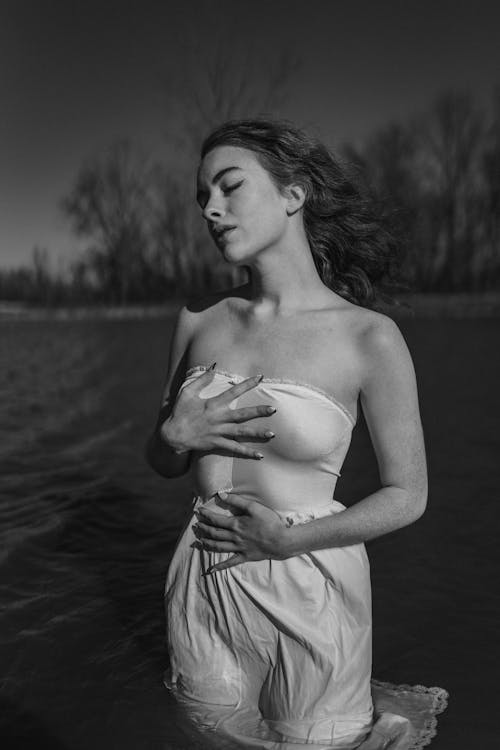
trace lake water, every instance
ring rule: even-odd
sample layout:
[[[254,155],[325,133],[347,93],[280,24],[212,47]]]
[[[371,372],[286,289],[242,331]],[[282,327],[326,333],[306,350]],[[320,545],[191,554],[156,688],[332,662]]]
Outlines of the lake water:
[[[0,608],[1,694],[1,749],[100,750],[170,750],[203,747],[184,724],[161,680],[167,662],[164,640],[163,588],[166,569],[190,503],[190,478],[164,480],[153,473],[143,458],[144,443],[154,422],[166,370],[171,319],[127,321],[20,321],[0,323],[0,425],[1,601]],[[433,750],[496,747],[499,596],[498,591],[500,515],[500,432],[499,427],[500,319],[405,319],[400,322],[413,355],[417,371],[430,474],[429,509],[415,525],[367,544],[371,562],[374,605],[374,677],[394,682],[443,686],[450,692],[450,705],[441,718]],[[335,497],[348,505],[377,487],[376,466],[364,425],[358,425]]]

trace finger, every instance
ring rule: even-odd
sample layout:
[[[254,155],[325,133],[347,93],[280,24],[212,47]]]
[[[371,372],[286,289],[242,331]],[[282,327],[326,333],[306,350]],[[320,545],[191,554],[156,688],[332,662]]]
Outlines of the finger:
[[[231,531],[204,524],[200,521],[192,527],[192,528],[197,538],[204,539],[212,539],[230,542],[234,542],[234,537]]]
[[[240,438],[248,442],[253,441],[267,441],[275,436],[274,432],[268,429],[264,428],[258,431],[254,428],[246,426],[239,426],[234,424],[222,425],[222,431],[225,436],[235,439]]]
[[[260,383],[263,378],[263,374],[259,374],[246,379],[241,382],[234,385],[217,396],[218,402],[230,404],[237,397],[255,387]]]
[[[246,421],[260,417],[268,417],[276,412],[276,408],[270,405],[257,405],[259,406],[246,407],[242,407],[231,410],[230,416],[235,423]]]
[[[220,513],[213,512],[200,508],[195,512],[198,518],[198,523],[202,522],[207,525],[228,530],[232,530],[234,525],[234,518],[231,516],[227,516]]]
[[[208,569],[205,575],[211,574],[215,572],[230,568],[245,562],[245,557],[240,553],[238,553],[229,558],[225,561],[217,564],[213,566]]]
[[[201,540],[200,543],[203,550],[210,552],[228,553],[230,552],[234,553],[238,553],[239,549],[237,545],[232,542],[221,541],[215,540]]]
[[[264,458],[263,454],[259,451],[257,451],[253,448],[242,443],[236,442],[223,437],[217,439],[216,446],[237,456],[255,459],[260,459]]]
[[[233,493],[229,493],[221,491],[217,493],[221,500],[227,505],[242,512],[250,513],[251,507],[254,501],[249,500],[242,497],[238,495]]]
[[[213,365],[202,372],[202,374],[197,376],[191,383],[186,386],[186,389],[190,389],[192,392],[197,393],[203,389],[207,384],[212,381],[215,375],[214,367],[217,363],[213,363]]]

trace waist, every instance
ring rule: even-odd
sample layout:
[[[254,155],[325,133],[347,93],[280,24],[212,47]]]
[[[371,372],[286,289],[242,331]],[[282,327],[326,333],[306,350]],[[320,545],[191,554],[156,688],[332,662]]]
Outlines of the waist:
[[[256,498],[251,498],[272,510],[283,519],[286,524],[290,526],[308,522],[331,514],[340,512],[346,509],[346,506],[332,498],[327,503],[317,504],[305,504],[299,508],[294,503],[294,507],[288,508],[276,508]],[[206,498],[196,494],[193,499],[193,510],[202,505],[210,508],[215,512],[225,515],[235,515],[231,506],[226,503],[216,495]]]
[[[191,476],[193,480],[193,493],[206,500],[214,496],[221,490],[234,493],[246,499],[256,501],[280,513],[299,512],[308,512],[332,505],[338,476],[332,472],[329,466],[312,467],[299,462],[269,462],[264,466],[265,461],[235,460],[231,458],[208,455],[205,460],[196,461],[191,468]]]

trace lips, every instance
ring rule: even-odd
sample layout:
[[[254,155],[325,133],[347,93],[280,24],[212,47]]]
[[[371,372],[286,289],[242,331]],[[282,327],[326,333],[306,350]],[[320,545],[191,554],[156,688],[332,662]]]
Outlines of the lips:
[[[227,225],[229,226],[224,227],[220,227],[215,230],[214,233],[216,240],[219,240],[226,237],[228,233],[232,230],[236,228],[236,227]]]

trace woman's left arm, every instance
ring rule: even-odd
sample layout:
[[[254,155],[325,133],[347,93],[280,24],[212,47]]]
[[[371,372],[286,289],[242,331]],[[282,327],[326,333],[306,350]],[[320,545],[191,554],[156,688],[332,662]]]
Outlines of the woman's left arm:
[[[427,477],[425,453],[414,368],[407,346],[396,324],[386,316],[377,316],[376,322],[360,335],[360,400],[378,463],[381,488],[344,511],[291,527],[285,527],[275,512],[258,504],[229,495],[226,501],[234,505],[238,514],[232,518],[202,510],[199,515],[198,534],[207,549],[235,552],[234,556],[212,569],[219,570],[245,561],[269,558],[282,559],[315,550],[357,544],[396,530],[417,520],[425,510],[427,499]]]
[[[381,488],[344,511],[291,529],[289,540],[295,554],[315,549],[348,545],[366,541],[413,523],[424,513],[427,500],[427,474],[425,452],[414,368],[409,351],[397,325],[389,318],[384,317],[364,333],[360,349],[362,358],[360,400],[378,463]]]

